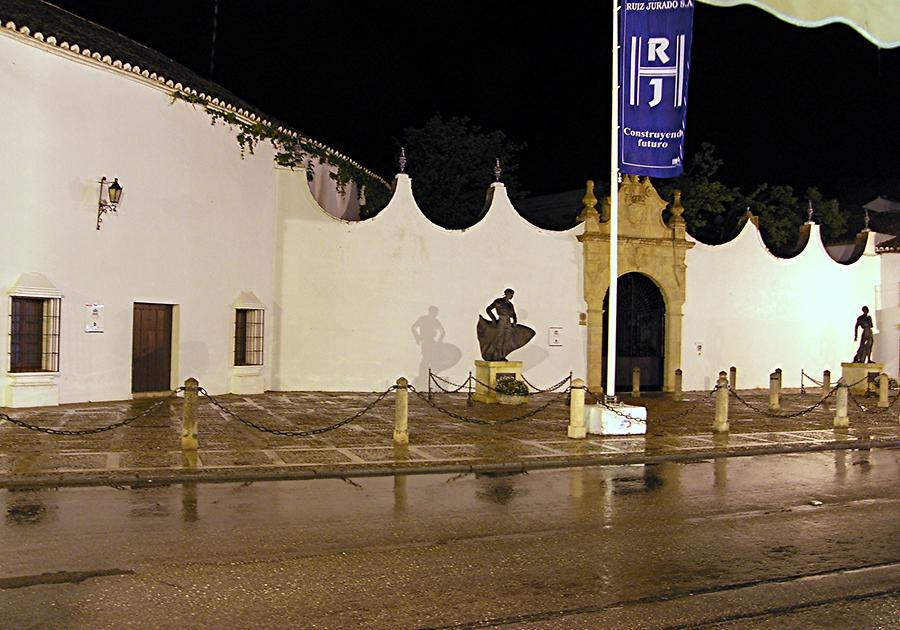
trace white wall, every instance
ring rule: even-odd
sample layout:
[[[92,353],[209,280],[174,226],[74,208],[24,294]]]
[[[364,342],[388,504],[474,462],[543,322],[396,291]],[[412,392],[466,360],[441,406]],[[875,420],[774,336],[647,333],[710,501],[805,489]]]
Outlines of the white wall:
[[[850,266],[834,262],[822,246],[818,225],[814,225],[805,249],[792,259],[780,259],[768,252],[755,225],[748,221],[741,233],[731,242],[716,246],[699,243],[687,253],[687,299],[685,304],[682,355],[685,389],[712,390],[717,373],[733,365],[738,368],[738,388],[768,387],[768,375],[777,368],[782,368],[785,387],[799,387],[802,369],[819,380],[824,369],[831,370],[833,382],[841,375],[841,362],[852,361],[858,344],[853,342],[853,327],[862,305],[868,305],[874,314],[875,288],[878,283],[880,261],[869,243],[866,254]],[[696,344],[702,344],[702,351],[697,351]]]
[[[130,398],[131,394],[132,304],[137,301],[177,304],[179,338],[175,382],[195,375],[212,394],[227,391],[233,356],[233,302],[241,291],[252,291],[268,306],[273,300],[275,206],[273,156],[267,145],[242,160],[233,132],[220,125],[213,128],[203,110],[180,101],[174,103],[164,88],[101,64],[76,59],[0,31],[0,132],[4,168],[0,170],[0,286],[5,292],[23,272],[41,272],[63,292],[59,389],[61,402]],[[95,228],[100,176],[118,177],[124,189],[118,215],[107,215],[99,232]],[[102,334],[85,334],[83,304],[105,304],[105,330]],[[6,381],[8,336],[0,334],[1,380]],[[0,317],[7,323],[8,298],[0,298]]]
[[[284,390],[381,390],[403,375],[418,387],[427,387],[428,367],[455,382],[462,382],[480,357],[475,330],[478,314],[508,286],[517,291],[514,300],[520,322],[536,329],[536,337],[523,348],[510,354],[509,360],[523,360],[525,376],[536,385],[547,387],[570,373],[584,375],[586,328],[577,324],[583,310],[581,246],[574,237],[579,228],[560,233],[544,231],[530,225],[515,212],[502,185],[495,185],[492,207],[478,224],[465,231],[445,230],[431,223],[417,207],[408,175],[398,175],[395,194],[386,208],[371,220],[353,223],[335,219],[316,206],[302,173],[278,171],[279,234],[278,308],[281,315],[275,386]],[[436,317],[446,332],[442,343],[417,345],[411,329],[421,317],[427,326],[430,306],[437,309]],[[563,347],[549,347],[548,327],[562,326]]]
[[[880,298],[875,315],[876,319],[876,332],[874,340],[873,360],[884,363],[886,373],[896,378],[900,378],[900,367],[898,363],[900,359],[900,296],[900,253],[884,253],[879,255],[881,262],[881,277]]]

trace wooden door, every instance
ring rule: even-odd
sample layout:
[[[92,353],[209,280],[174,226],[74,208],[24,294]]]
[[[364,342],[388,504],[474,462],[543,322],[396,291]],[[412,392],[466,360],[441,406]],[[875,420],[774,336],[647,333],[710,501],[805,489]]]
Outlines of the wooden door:
[[[163,304],[134,303],[132,382],[132,390],[134,393],[168,391],[171,387],[172,306]]]

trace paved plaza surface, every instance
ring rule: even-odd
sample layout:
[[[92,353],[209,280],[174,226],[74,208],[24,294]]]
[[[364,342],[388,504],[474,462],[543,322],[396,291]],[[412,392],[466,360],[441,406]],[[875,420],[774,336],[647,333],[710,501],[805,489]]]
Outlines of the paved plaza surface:
[[[708,392],[688,392],[681,403],[659,394],[624,400],[648,407],[647,436],[590,436],[581,440],[567,438],[569,411],[566,393],[534,394],[525,405],[468,404],[465,394],[435,394],[431,400],[412,391],[409,396],[409,446],[392,445],[395,393],[388,393],[370,409],[380,393],[272,392],[260,395],[199,396],[199,450],[194,453],[180,450],[182,397],[68,405],[50,408],[0,409],[11,418],[41,427],[73,431],[109,426],[150,411],[126,425],[108,431],[75,435],[59,435],[30,430],[0,419],[0,488],[37,484],[115,484],[273,478],[346,477],[385,474],[552,467],[585,464],[610,464],[845,448],[895,448],[900,445],[897,392],[891,392],[889,408],[877,408],[877,397],[854,397],[849,404],[850,429],[834,430],[834,395],[823,403],[820,389],[783,391],[780,418],[767,414],[768,390],[741,390],[730,396],[730,432],[713,434],[714,396]],[[339,427],[308,436],[282,435],[255,428],[294,432],[325,428],[349,419]]]

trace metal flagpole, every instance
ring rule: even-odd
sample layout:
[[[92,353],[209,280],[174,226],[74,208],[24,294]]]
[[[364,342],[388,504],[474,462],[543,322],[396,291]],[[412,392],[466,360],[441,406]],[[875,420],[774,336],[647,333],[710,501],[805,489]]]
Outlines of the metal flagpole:
[[[619,0],[613,0],[612,60],[612,98],[610,204],[610,231],[609,290],[607,326],[607,371],[605,395],[615,398],[617,307],[617,279],[618,275],[617,244],[618,219],[619,145],[618,95],[619,87],[619,47],[618,26]]]

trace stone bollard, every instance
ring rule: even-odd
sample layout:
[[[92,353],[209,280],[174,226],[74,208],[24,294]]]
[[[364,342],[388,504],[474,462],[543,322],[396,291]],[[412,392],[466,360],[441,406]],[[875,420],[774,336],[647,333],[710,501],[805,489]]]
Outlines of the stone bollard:
[[[585,389],[583,379],[577,378],[572,380],[571,384],[570,405],[570,421],[568,427],[568,437],[575,439],[586,438],[586,429],[584,423],[584,411]]]
[[[737,370],[736,366],[731,366],[729,372],[729,383],[732,390],[735,391],[737,390]]]
[[[725,371],[720,371],[716,386],[715,417],[713,427],[713,432],[718,433],[729,432],[729,423],[728,414],[729,400],[728,381]]]
[[[397,387],[395,401],[395,422],[393,436],[393,444],[402,445],[408,444],[409,440],[408,431],[408,382],[406,378],[400,377],[396,382]]]
[[[849,426],[848,407],[848,387],[846,383],[841,380],[839,386],[837,393],[836,409],[833,424],[834,428],[846,428]]]
[[[770,374],[769,393],[769,402],[768,407],[769,411],[780,411],[780,373],[777,371]]]
[[[677,402],[683,401],[683,373],[680,368],[675,370],[674,388],[673,395],[673,400]]]
[[[885,408],[889,406],[889,399],[888,395],[889,389],[889,376],[885,373],[881,373],[879,376],[879,396],[878,407]]]
[[[184,400],[182,410],[182,417],[183,425],[181,437],[181,450],[194,451],[198,450],[198,436],[197,413],[199,384],[196,378],[191,377],[186,380],[184,384]]]
[[[632,389],[631,396],[634,398],[640,398],[640,367],[633,367],[632,372]]]
[[[822,385],[822,395],[824,396],[828,394],[831,390],[831,374],[829,370],[824,370],[823,374]]]

